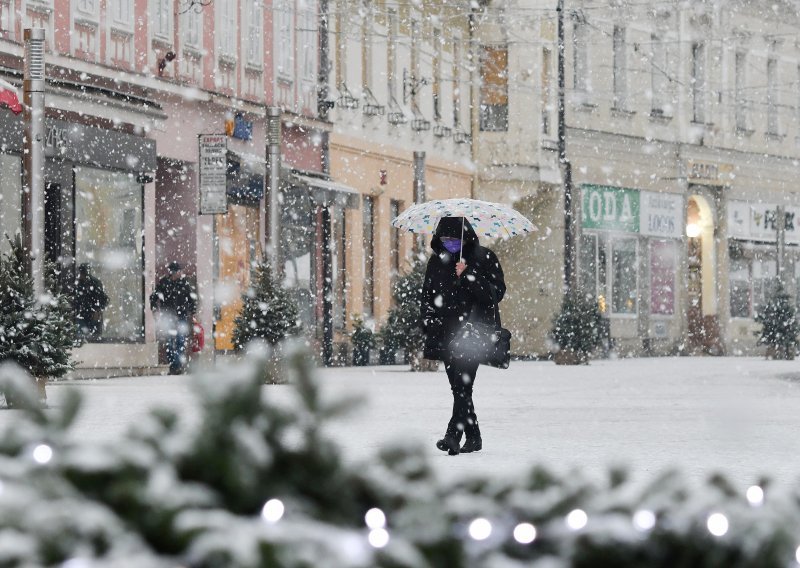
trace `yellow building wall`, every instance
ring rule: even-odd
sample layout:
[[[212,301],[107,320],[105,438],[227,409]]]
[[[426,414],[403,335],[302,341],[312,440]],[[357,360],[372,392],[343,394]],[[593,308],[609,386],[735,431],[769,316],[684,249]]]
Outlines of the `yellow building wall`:
[[[391,242],[391,200],[401,201],[401,212],[413,204],[413,152],[384,146],[370,145],[368,141],[349,138],[332,133],[329,143],[330,171],[332,178],[357,190],[363,196],[371,196],[375,199],[374,256],[375,295],[374,316],[378,323],[383,321],[392,303],[391,290],[393,276],[390,248]],[[348,249],[346,253],[348,330],[352,326],[352,316],[363,314],[364,308],[364,274],[363,215],[362,202],[358,209],[347,210],[346,224]],[[471,196],[472,173],[462,166],[426,156],[426,195],[428,200]],[[413,234],[400,231],[400,270],[407,271],[411,265]],[[385,170],[387,183],[381,186],[381,170]],[[431,251],[426,248],[425,256]]]

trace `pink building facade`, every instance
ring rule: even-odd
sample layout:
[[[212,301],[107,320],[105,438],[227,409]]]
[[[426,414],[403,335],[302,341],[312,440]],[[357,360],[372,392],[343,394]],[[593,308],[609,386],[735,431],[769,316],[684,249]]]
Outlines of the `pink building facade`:
[[[251,264],[263,257],[267,227],[264,195],[266,107],[273,104],[283,109],[282,181],[287,195],[310,195],[317,189],[327,195],[338,190],[325,176],[328,123],[316,117],[319,38],[317,4],[307,0],[228,0],[203,7],[188,0],[0,0],[0,77],[21,86],[23,30],[28,27],[45,27],[47,38],[47,128],[53,139],[48,155],[48,182],[61,205],[51,217],[52,254],[72,272],[77,264],[85,262],[115,295],[104,313],[104,332],[78,350],[83,375],[126,373],[159,365],[159,344],[148,299],[154,285],[171,261],[179,262],[198,288],[198,319],[206,331],[206,348],[195,356],[208,361],[216,350],[230,350],[233,321],[249,281]],[[198,134],[228,133],[228,206],[226,214],[200,215],[198,191]],[[5,230],[19,228],[20,143],[10,139],[22,120],[0,110],[5,139],[0,154],[0,220]],[[286,253],[299,298],[316,295],[315,284],[325,272],[312,265],[298,268],[297,260],[322,229],[313,228],[310,234],[294,235],[290,229],[281,238],[288,243],[296,237],[306,243]],[[329,203],[324,198],[304,207],[302,214],[312,220]],[[96,150],[82,153],[80,143],[88,136],[98,144]],[[314,331],[323,327],[311,311],[307,323]],[[281,216],[294,220],[298,216],[287,209]]]

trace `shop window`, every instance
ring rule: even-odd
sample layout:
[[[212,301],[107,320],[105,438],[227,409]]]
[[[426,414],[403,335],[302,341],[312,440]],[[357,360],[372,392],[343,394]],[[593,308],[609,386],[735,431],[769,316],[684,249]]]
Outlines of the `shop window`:
[[[332,303],[333,324],[336,329],[343,329],[345,324],[346,310],[347,273],[346,264],[346,253],[347,247],[344,209],[339,208],[331,208],[332,224],[332,238],[331,257],[333,282],[332,287],[333,296]]]
[[[753,318],[765,304],[775,291],[778,282],[777,277],[777,266],[774,251],[767,247],[752,249],[745,249],[740,242],[732,241],[729,246],[730,267],[729,272],[730,300],[730,309],[731,317]]]
[[[605,314],[608,310],[607,277],[607,257],[605,240],[595,234],[583,234],[580,239],[579,262],[579,287],[586,294],[596,298],[601,312]]]
[[[102,327],[97,338],[107,341],[137,341],[143,338],[144,301],[142,221],[143,215],[143,186],[130,174],[89,168],[75,168],[75,250],[76,264],[87,263],[93,276],[98,277],[109,300],[102,314]]]
[[[374,274],[374,224],[375,220],[374,209],[374,197],[364,195],[363,200],[362,220],[363,224],[363,254],[364,284],[363,306],[365,315],[371,316],[374,312],[375,297]]]
[[[8,250],[8,242],[5,235],[12,238],[21,229],[21,196],[22,192],[21,159],[15,156],[4,155],[0,154],[0,251],[4,252]]]
[[[638,281],[637,258],[637,244],[635,238],[626,238],[611,241],[611,263],[612,286],[611,290],[612,300],[612,314],[635,314],[637,310],[637,295]]]
[[[392,226],[391,225],[390,234],[390,264],[392,272],[391,276],[394,277],[400,272],[400,260],[401,256],[400,249],[401,243],[400,234],[400,230]],[[392,220],[399,216],[401,212],[401,202],[393,199],[390,204],[390,220]]]
[[[738,317],[745,318],[750,317],[751,313],[750,292],[749,267],[749,262],[745,259],[732,259],[730,262],[729,284],[730,288],[730,309],[731,317]]]
[[[507,46],[485,46],[481,48],[480,67],[480,131],[507,131],[508,127],[508,50]]]
[[[281,256],[284,260],[284,284],[293,291],[299,308],[299,318],[305,329],[313,329],[315,322],[315,290],[314,286],[316,270],[315,257],[318,246],[316,239],[317,222],[306,192],[286,191],[283,195],[283,204],[280,223],[281,239]]]
[[[753,316],[755,316],[765,305],[775,290],[777,285],[777,264],[774,259],[762,258],[756,257],[753,261],[751,270],[753,287]]]
[[[674,242],[669,240],[652,240],[650,244],[650,267],[651,313],[655,315],[673,315],[675,307],[676,248]]]

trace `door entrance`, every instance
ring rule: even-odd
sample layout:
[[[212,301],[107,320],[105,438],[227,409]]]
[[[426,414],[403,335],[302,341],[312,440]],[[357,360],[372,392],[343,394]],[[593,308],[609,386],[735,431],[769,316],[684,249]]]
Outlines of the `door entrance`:
[[[722,354],[717,308],[716,259],[713,211],[704,197],[699,195],[690,196],[687,207],[687,250],[686,313],[687,339],[685,347],[690,354]]]

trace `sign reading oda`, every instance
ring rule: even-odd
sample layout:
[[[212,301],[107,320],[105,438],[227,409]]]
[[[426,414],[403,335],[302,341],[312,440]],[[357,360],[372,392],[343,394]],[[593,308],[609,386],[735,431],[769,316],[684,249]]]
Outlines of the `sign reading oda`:
[[[583,185],[582,228],[618,231],[670,238],[680,238],[682,234],[684,211],[683,199],[682,195],[641,191],[633,189],[605,186]]]
[[[582,202],[582,228],[623,231],[635,233],[639,231],[639,198],[638,191],[630,189],[605,186],[585,185],[582,188],[583,197]]]
[[[197,137],[199,141],[199,190],[200,214],[222,214],[227,213],[227,137],[223,134],[201,134]]]

